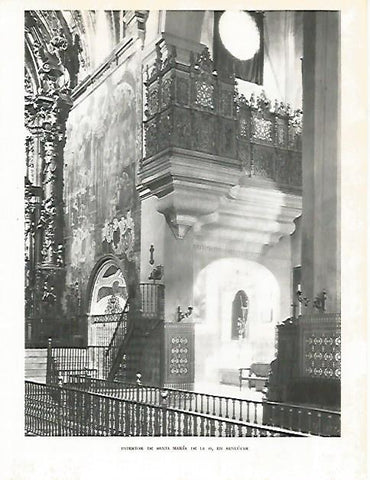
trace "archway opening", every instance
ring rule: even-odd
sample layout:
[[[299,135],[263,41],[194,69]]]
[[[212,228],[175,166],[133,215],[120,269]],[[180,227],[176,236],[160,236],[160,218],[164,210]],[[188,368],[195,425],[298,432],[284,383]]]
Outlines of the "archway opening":
[[[238,384],[238,368],[249,367],[253,363],[270,363],[275,355],[275,328],[280,318],[280,288],[274,275],[264,266],[252,261],[236,258],[226,258],[212,262],[200,271],[195,281],[194,292],[195,352],[195,383],[210,382],[216,384],[223,383]]]
[[[127,298],[127,288],[125,279],[122,270],[111,260],[106,260],[100,268],[97,273],[93,284],[90,305],[90,315],[104,315],[120,313],[123,311]]]

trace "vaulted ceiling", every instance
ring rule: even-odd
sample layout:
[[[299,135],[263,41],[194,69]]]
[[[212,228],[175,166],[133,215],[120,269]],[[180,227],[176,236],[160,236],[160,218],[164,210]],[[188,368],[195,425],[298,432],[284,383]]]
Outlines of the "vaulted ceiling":
[[[98,66],[103,59],[124,36],[124,23],[123,18],[125,11],[100,10],[80,11],[67,11],[40,10],[38,11],[25,11],[25,61],[27,90],[30,94],[39,91],[42,73],[53,74],[58,77],[66,77],[63,81],[72,89],[82,79]]]

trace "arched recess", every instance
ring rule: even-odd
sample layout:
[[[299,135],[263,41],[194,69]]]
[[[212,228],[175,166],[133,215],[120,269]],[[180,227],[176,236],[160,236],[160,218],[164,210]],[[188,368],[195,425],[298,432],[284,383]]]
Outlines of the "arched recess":
[[[88,309],[89,315],[105,315],[118,313],[122,312],[128,297],[126,280],[122,266],[120,261],[113,256],[110,255],[102,258],[96,265],[91,275],[88,288],[89,296]]]
[[[247,337],[248,322],[248,315],[249,301],[248,296],[244,290],[239,290],[236,294],[233,301],[232,305],[231,328],[231,338],[234,340],[238,340]]]
[[[270,270],[257,262],[236,258],[223,258],[212,262],[200,271],[195,280],[194,287],[194,303],[193,318],[195,322],[195,382],[217,382],[222,379],[223,372],[233,372],[236,384],[238,380],[238,368],[248,367],[253,363],[270,363],[275,355],[275,328],[280,319],[280,288],[277,280]],[[242,335],[233,331],[233,312],[237,317],[242,318],[243,310],[246,317],[245,329]],[[241,303],[237,315],[235,303],[237,299]]]

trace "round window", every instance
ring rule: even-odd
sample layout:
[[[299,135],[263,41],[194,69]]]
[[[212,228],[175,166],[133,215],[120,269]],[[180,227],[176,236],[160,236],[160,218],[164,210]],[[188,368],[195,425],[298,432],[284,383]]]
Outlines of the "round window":
[[[219,31],[221,40],[224,46],[229,52],[232,55],[238,59],[244,61],[252,58],[259,49],[260,45],[260,33],[254,18],[246,12],[242,11],[225,11],[221,16],[219,22]]]

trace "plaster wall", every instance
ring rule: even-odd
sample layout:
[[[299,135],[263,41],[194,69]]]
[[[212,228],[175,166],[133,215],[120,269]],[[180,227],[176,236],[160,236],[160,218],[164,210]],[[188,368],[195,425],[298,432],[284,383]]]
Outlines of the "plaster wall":
[[[292,280],[291,257],[292,253],[290,236],[285,236],[277,244],[270,247],[266,250],[259,260],[259,262],[267,268],[274,276],[276,278],[279,285],[280,292],[279,305],[279,316],[274,319],[275,323],[279,323],[291,316],[292,307],[291,306],[292,300],[291,296],[292,284]]]
[[[294,267],[301,266],[302,258],[301,260],[302,242],[302,218],[300,215],[295,221],[296,229],[290,237],[291,243],[291,268],[293,269]]]
[[[140,278],[141,282],[147,282],[153,267],[160,265],[164,265],[164,253],[165,243],[164,239],[165,235],[166,223],[165,217],[157,211],[157,198],[152,196],[141,201],[141,207],[141,259]],[[150,256],[150,248],[152,244],[154,248],[154,264],[153,266],[149,264]]]

